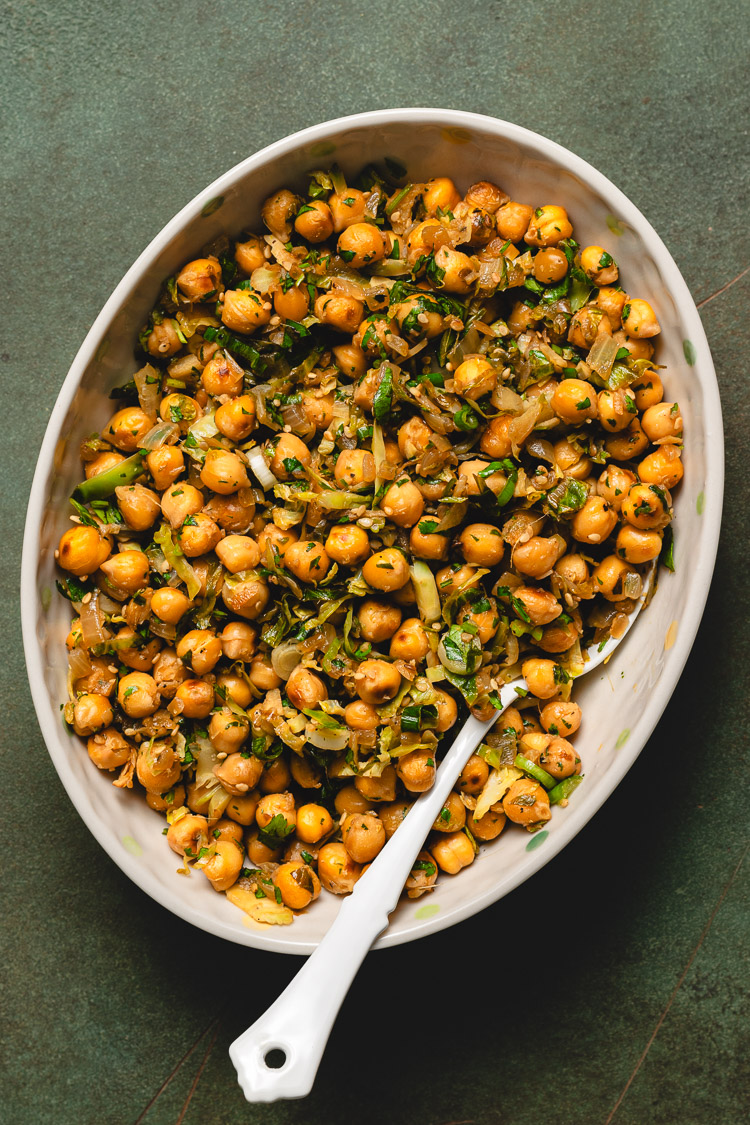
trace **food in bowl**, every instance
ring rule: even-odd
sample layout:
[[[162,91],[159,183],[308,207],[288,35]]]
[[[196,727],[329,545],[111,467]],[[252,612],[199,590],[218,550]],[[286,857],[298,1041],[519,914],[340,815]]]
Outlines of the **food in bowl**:
[[[393,166],[367,168],[353,185],[337,169],[311,173],[305,197],[285,187],[268,197],[261,212],[267,232],[219,240],[169,278],[139,342],[147,362],[114,393],[119,407],[102,431],[82,443],[85,478],[74,495],[73,525],[59,541],[60,588],[78,612],[68,637],[70,697],[63,711],[99,769],[116,771],[115,786],[142,788],[149,806],[166,815],[167,844],[258,921],[288,922],[324,889],[347,894],[435,775],[440,743],[462,714],[492,715],[500,686],[523,674],[530,690],[499,721],[462,773],[407,881],[406,894],[416,898],[434,886],[439,869],[454,875],[509,824],[535,832],[581,781],[582,764],[572,741],[582,719],[570,691],[586,646],[618,635],[642,589],[643,569],[671,556],[671,490],[682,478],[682,421],[677,403],[666,402],[650,342],[661,330],[651,305],[621,289],[617,262],[603,246],[579,247],[562,206],[515,201],[489,180],[472,184],[462,196],[448,177],[412,184]]]

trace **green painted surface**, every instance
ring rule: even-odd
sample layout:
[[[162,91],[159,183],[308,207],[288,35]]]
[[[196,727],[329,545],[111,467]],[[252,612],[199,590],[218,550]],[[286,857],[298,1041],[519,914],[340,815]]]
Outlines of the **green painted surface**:
[[[741,1125],[748,1101],[747,868],[739,866],[747,828],[746,739],[748,585],[745,577],[748,509],[745,352],[748,302],[747,247],[736,218],[747,210],[746,63],[740,1],[583,6],[570,0],[513,6],[492,1],[372,0],[366,7],[288,2],[156,5],[9,0],[3,14],[10,59],[2,76],[4,247],[9,263],[0,369],[3,374],[5,487],[0,494],[0,611],[5,632],[0,684],[3,707],[4,886],[2,1063],[4,1116],[16,1124],[210,1125],[339,1125],[356,1113],[359,1124],[470,1122],[474,1125]],[[305,1102],[247,1108],[225,1052],[230,1041],[276,997],[300,963],[227,945],[178,921],[136,889],[102,852],[78,818],[57,779],[36,727],[22,659],[17,604],[22,519],[37,450],[61,380],[105,298],[148,241],[196,192],[243,157],[294,130],[341,114],[401,104],[448,105],[506,117],[565,144],[604,172],[641,208],[670,247],[700,308],[720,379],[727,432],[728,494],[717,574],[693,656],[650,744],[599,816],[535,878],[480,916],[435,937],[369,958],[343,1009],[313,1093]],[[464,1023],[446,1025],[446,1004],[461,1005]],[[512,968],[521,947],[523,971]]]

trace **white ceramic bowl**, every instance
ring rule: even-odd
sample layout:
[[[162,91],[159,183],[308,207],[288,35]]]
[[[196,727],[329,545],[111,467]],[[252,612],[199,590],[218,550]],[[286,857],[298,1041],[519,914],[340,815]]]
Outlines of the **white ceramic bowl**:
[[[200,928],[239,943],[280,952],[307,954],[314,948],[334,918],[340,901],[326,894],[290,927],[257,928],[200,876],[187,879],[176,874],[177,861],[162,836],[163,819],[149,810],[141,796],[113,788],[109,777],[93,768],[80,741],[66,733],[60,718],[60,702],[65,699],[66,659],[64,651],[70,608],[55,592],[54,548],[68,521],[68,497],[81,474],[77,451],[81,438],[104,424],[113,409],[107,395],[135,367],[133,345],[164,280],[219,233],[260,226],[260,205],[271,190],[284,185],[304,185],[304,172],[336,162],[352,175],[367,163],[391,155],[406,164],[412,179],[448,174],[463,190],[480,177],[498,182],[512,197],[536,204],[559,203],[568,209],[578,242],[600,244],[614,252],[628,291],[653,303],[662,327],[658,353],[668,393],[679,401],[686,432],[685,477],[676,493],[676,575],[663,574],[653,603],[601,674],[594,674],[577,690],[586,718],[577,742],[587,776],[566,810],[556,809],[548,828],[534,835],[508,831],[457,878],[443,877],[433,896],[400,904],[378,946],[400,944],[457,923],[503,896],[540,868],[584,826],[627,772],[652,732],[673,691],[694,640],[708,592],[719,534],[723,480],[723,450],[720,405],[714,370],[701,322],[684,280],[660,238],[633,204],[598,171],[560,146],[512,124],[469,113],[426,109],[404,109],[361,114],[306,129],[253,155],[216,180],[170,221],[129,270],[99,314],[69,371],[51,415],[32,486],[23,553],[22,616],[28,672],[39,721],[52,761],[73,803],[97,840],[123,871],[158,902]]]

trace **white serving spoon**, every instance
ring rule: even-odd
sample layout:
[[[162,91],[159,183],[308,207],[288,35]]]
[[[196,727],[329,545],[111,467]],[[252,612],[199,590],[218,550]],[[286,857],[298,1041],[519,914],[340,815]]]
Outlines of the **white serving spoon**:
[[[421,795],[399,827],[342,904],[336,919],[319,945],[281,995],[259,1019],[230,1045],[229,1054],[245,1096],[249,1102],[269,1102],[282,1098],[301,1098],[310,1092],[337,1013],[371,945],[386,927],[421,848],[467,760],[500,715],[519,698],[517,689],[526,690],[526,681],[520,678],[504,686],[498,695],[502,706],[485,722],[469,716],[441,763],[433,787]],[[655,572],[654,567],[644,578],[642,594],[621,637],[588,649],[582,675],[591,672],[607,660],[633,624],[644,603]]]

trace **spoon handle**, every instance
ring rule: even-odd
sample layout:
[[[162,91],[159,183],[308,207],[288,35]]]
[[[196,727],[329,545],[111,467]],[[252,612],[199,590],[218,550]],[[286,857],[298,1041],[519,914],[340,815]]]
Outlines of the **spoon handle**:
[[[239,1083],[248,1101],[261,1102],[305,1096],[312,1088],[317,1070],[337,1013],[364,958],[375,939],[388,926],[388,918],[397,903],[417,855],[466,761],[499,716],[517,697],[515,688],[525,684],[522,680],[504,686],[500,694],[501,709],[484,722],[471,716],[461,729],[438,769],[434,786],[418,799],[401,825],[340,907],[337,917],[319,945],[281,995],[261,1017],[230,1045],[229,1054],[238,1074]],[[273,1051],[284,1053],[274,1067]]]

